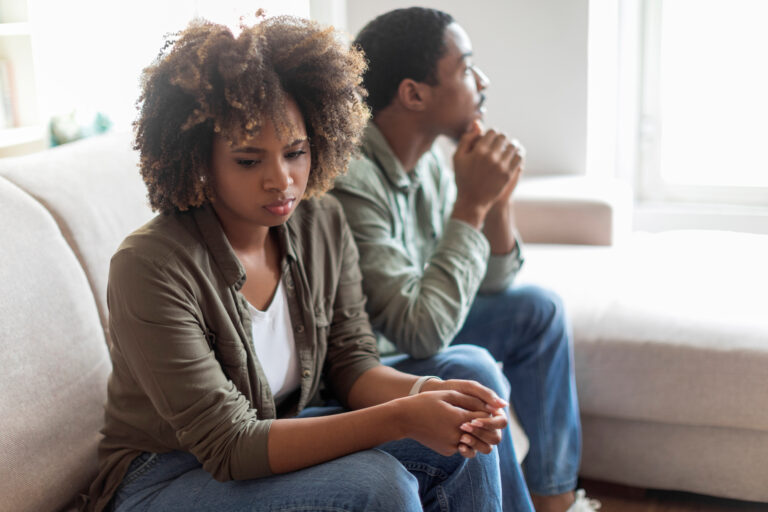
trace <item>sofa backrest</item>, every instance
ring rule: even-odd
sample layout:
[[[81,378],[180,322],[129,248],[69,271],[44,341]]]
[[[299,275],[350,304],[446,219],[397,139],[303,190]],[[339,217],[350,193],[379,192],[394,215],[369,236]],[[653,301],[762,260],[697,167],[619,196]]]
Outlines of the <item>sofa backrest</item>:
[[[124,237],[152,217],[129,133],[119,133],[96,137],[32,155],[0,159],[0,321],[3,327],[0,333],[0,469],[0,511],[57,510],[71,505],[78,493],[86,490],[97,470],[97,452],[109,371],[106,292],[110,258]]]
[[[132,149],[131,136],[127,131],[94,137],[28,156],[0,160],[0,175],[11,181],[38,201],[51,213],[84,270],[92,290],[107,339],[107,318],[106,291],[110,258],[124,238],[151,218],[153,214],[146,199],[146,190],[138,169],[138,154]]]
[[[39,203],[15,185],[0,176],[0,281],[2,289],[0,302],[0,436],[0,510],[33,511],[62,509],[93,478],[96,468],[96,450],[103,418],[103,405],[110,362],[93,294],[82,268],[51,214]]]

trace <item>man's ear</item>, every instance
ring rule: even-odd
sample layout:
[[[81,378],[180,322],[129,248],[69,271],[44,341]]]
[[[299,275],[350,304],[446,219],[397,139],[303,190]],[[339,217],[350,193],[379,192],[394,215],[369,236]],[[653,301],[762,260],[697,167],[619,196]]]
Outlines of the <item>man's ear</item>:
[[[429,99],[430,95],[429,85],[407,78],[401,81],[398,87],[397,96],[400,102],[406,109],[414,111],[423,111],[426,107],[426,103]]]

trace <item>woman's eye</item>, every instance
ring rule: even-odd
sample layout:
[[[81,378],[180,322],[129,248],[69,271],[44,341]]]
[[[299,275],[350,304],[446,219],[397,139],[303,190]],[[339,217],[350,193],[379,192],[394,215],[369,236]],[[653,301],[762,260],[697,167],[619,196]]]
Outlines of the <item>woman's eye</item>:
[[[242,167],[249,168],[254,166],[260,162],[258,160],[250,159],[237,159],[237,162],[236,160],[237,165]]]
[[[298,150],[287,153],[285,156],[288,159],[294,159],[299,157],[302,155],[306,154],[306,150]]]

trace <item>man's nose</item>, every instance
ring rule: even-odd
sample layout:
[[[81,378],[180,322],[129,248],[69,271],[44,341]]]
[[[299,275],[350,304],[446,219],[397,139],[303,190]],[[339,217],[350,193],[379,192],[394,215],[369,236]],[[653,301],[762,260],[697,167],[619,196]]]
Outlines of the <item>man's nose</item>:
[[[486,74],[477,66],[473,66],[472,68],[475,78],[478,90],[481,91],[487,88],[490,84],[490,80]]]

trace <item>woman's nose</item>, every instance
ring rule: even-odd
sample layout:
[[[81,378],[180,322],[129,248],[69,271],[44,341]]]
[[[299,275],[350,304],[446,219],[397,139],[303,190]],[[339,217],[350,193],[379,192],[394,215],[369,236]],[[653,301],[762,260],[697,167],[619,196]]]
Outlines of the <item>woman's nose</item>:
[[[265,184],[265,188],[283,191],[293,184],[293,179],[290,173],[290,169],[286,162],[280,161],[272,165]]]

